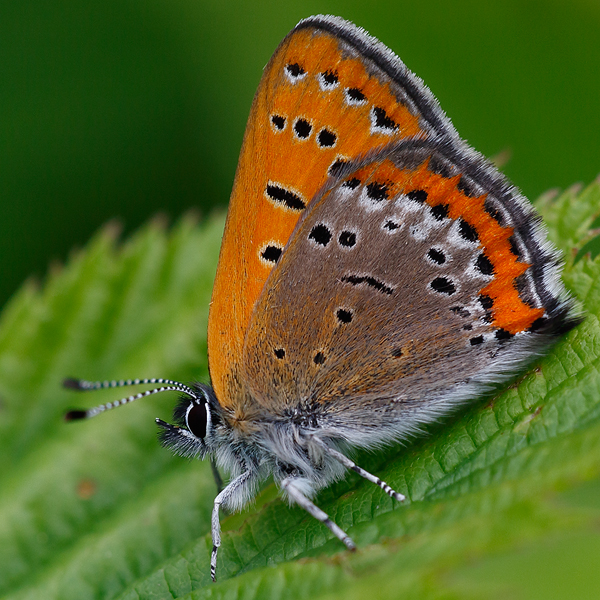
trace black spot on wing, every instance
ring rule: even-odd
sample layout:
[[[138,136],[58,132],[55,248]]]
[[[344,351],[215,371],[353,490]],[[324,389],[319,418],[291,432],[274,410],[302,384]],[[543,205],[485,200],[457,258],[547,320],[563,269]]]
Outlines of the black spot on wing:
[[[302,140],[306,139],[310,136],[312,129],[312,125],[305,119],[299,117],[294,124],[294,131],[297,137]]]
[[[448,217],[449,211],[449,206],[446,204],[439,204],[431,207],[431,212],[433,216],[436,220],[442,221],[444,219]]]
[[[502,215],[498,209],[494,206],[488,196],[484,203],[484,209],[488,214],[491,217],[501,226],[503,226],[504,222]]]
[[[370,276],[349,275],[347,276],[343,276],[341,280],[355,286],[364,284],[384,294],[389,295],[393,294],[393,289],[382,282]]]
[[[497,340],[502,341],[507,340],[513,337],[513,334],[512,334],[506,330],[502,329],[498,329],[495,333],[495,336]]]
[[[356,235],[354,232],[346,231],[342,231],[339,236],[338,240],[339,244],[345,247],[353,247],[356,243]]]
[[[465,196],[472,197],[476,197],[478,194],[474,184],[472,181],[464,176],[462,176],[459,181],[457,185],[457,189],[462,192]]]
[[[309,234],[309,238],[319,245],[325,246],[331,241],[332,234],[328,227],[323,224],[319,224],[314,226]]]
[[[317,142],[319,146],[324,147],[331,147],[335,145],[337,138],[336,134],[326,129],[322,129],[317,136]]]
[[[436,264],[441,265],[446,262],[446,257],[444,253],[440,250],[435,248],[431,248],[427,254],[430,260]]]
[[[366,101],[366,97],[360,89],[356,88],[346,88],[346,99],[349,104],[364,104]]]
[[[317,352],[314,357],[313,360],[315,364],[320,365],[324,363],[325,361],[325,354],[322,352]]]
[[[353,190],[357,188],[360,184],[361,183],[359,179],[357,178],[351,178],[342,184],[344,188],[347,188]]]
[[[399,128],[398,124],[389,117],[384,109],[380,107],[372,107],[372,120],[374,128],[385,131],[391,133],[395,131]]]
[[[328,70],[321,73],[320,76],[324,88],[332,88],[336,86],[339,82],[338,74],[334,71]]]
[[[428,196],[427,191],[418,189],[410,191],[406,194],[409,199],[422,204],[427,200]]]
[[[287,208],[298,211],[303,210],[306,206],[303,200],[296,194],[276,184],[267,184],[266,193],[269,198],[275,202],[285,205]]]
[[[301,65],[297,63],[291,63],[293,64],[288,64],[285,68],[289,76],[296,79],[300,77],[306,73],[305,69]]]
[[[375,182],[370,182],[366,187],[366,193],[369,198],[376,201],[381,201],[388,198],[388,187],[385,183]]]
[[[459,233],[461,237],[465,240],[470,242],[474,242],[478,241],[478,234],[475,228],[471,225],[461,218],[459,221]]]
[[[282,253],[282,248],[273,245],[269,245],[262,251],[261,255],[263,259],[269,262],[276,263],[279,259]]]
[[[453,282],[449,279],[445,277],[438,277],[431,281],[430,285],[433,290],[439,293],[447,295],[451,295],[456,292],[456,288]]]
[[[280,131],[284,129],[285,128],[286,118],[280,115],[272,115],[271,117],[271,121],[273,125],[276,129]]]
[[[520,252],[517,241],[514,235],[511,235],[508,239],[508,240],[510,247],[511,253],[515,256],[519,258],[520,256]]]
[[[338,157],[328,168],[328,174],[335,177],[339,175],[344,167],[347,163],[347,161]]]
[[[486,255],[482,253],[477,257],[476,264],[476,268],[484,275],[488,276],[493,275],[494,271],[493,265],[489,259]]]
[[[489,296],[484,294],[480,294],[482,295],[479,295],[478,299],[483,309],[488,310],[492,308],[493,304],[493,299]]]
[[[351,322],[353,317],[352,312],[349,310],[341,308],[339,308],[336,312],[336,317],[339,322],[343,324],[346,324]]]

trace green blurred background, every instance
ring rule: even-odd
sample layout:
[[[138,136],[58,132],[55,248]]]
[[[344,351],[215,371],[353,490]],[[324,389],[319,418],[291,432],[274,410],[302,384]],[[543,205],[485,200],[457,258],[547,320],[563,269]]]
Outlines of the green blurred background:
[[[42,277],[51,261],[65,261],[71,248],[82,245],[106,221],[117,217],[128,232],[159,211],[173,219],[194,206],[204,213],[227,203],[246,119],[261,70],[282,37],[303,17],[317,13],[334,13],[358,23],[387,44],[430,86],[462,135],[487,156],[509,149],[512,157],[504,171],[532,198],[551,187],[565,187],[576,181],[590,182],[600,170],[600,4],[597,0],[543,1],[524,0],[472,1],[313,1],[219,2],[200,0],[105,0],[94,2],[21,0],[0,6],[0,255],[2,259],[0,306],[30,273]]]

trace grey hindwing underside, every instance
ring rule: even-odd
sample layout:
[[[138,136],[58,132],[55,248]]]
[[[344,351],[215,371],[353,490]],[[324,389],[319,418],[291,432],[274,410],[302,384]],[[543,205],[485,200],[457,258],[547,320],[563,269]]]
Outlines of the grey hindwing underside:
[[[244,347],[244,373],[252,397],[272,414],[284,419],[296,414],[305,425],[364,429],[385,427],[405,432],[445,411],[451,406],[479,393],[486,383],[503,380],[549,343],[555,330],[568,328],[566,317],[571,307],[559,279],[535,282],[529,303],[544,306],[536,288],[550,295],[545,333],[523,332],[508,339],[498,336],[479,294],[494,276],[480,268],[481,244],[465,236],[459,219],[443,218],[412,193],[382,200],[369,180],[359,181],[352,177],[352,170],[389,158],[399,167],[415,169],[426,160],[453,175],[461,156],[452,156],[451,146],[409,139],[348,168],[313,200],[268,279],[251,321]],[[478,165],[461,164],[466,184],[488,192],[488,202],[495,202],[510,217],[507,202],[517,202],[502,177],[483,188]],[[542,268],[556,268],[558,263],[552,248],[538,249]],[[515,234],[535,226],[535,214],[529,208],[515,225]]]
[[[580,320],[560,279],[561,261],[531,205],[492,164],[461,140],[431,92],[391,50],[359,28],[337,17],[317,16],[302,21],[290,34],[305,27],[334,33],[349,54],[360,53],[373,75],[389,85],[398,100],[419,116],[425,136],[391,144],[372,154],[341,164],[319,195],[312,199],[267,280],[252,316],[244,344],[242,378],[251,398],[270,419],[331,431],[334,436],[352,428],[354,443],[366,431],[364,444],[385,438],[397,438],[489,387],[489,383],[501,382],[547,348],[555,336],[568,330]],[[461,174],[460,187],[468,197],[486,194],[485,210],[504,227],[513,227],[512,243],[519,260],[532,265],[515,283],[522,300],[532,307],[545,309],[535,332],[523,332],[509,338],[492,327],[489,310],[479,295],[492,276],[481,262],[482,245],[465,237],[458,219],[449,219],[405,194],[379,203],[368,179],[349,186],[353,171],[388,157],[400,168],[415,169],[426,161],[433,172],[449,177]]]

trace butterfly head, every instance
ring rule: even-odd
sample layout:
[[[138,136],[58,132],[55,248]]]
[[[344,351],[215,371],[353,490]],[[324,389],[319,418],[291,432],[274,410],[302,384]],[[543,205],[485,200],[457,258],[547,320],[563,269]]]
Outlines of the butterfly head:
[[[194,384],[189,391],[182,395],[174,410],[173,419],[175,424],[170,424],[160,419],[155,420],[161,429],[160,438],[163,445],[179,455],[187,457],[196,457],[203,458],[208,454],[213,454],[218,446],[218,428],[222,421],[221,414],[221,409],[211,387],[201,384]]]

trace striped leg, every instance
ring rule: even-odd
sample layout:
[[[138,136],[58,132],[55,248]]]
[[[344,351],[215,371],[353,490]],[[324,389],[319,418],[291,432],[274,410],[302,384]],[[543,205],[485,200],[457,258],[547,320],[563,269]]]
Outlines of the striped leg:
[[[286,490],[290,498],[309,513],[309,514],[328,527],[337,538],[345,544],[348,549],[352,551],[356,550],[356,546],[350,537],[338,526],[330,519],[328,515],[314,504],[304,495],[296,484],[296,478],[292,477],[288,477],[281,482],[282,488]]]
[[[405,496],[397,492],[386,483],[377,477],[368,472],[357,465],[343,454],[330,447],[317,437],[312,437],[311,441],[315,443],[327,453],[347,468],[351,469],[367,480],[375,484],[391,497],[399,501],[405,501]]]
[[[211,579],[216,583],[216,570],[218,549],[221,544],[221,531],[220,526],[219,511],[221,504],[227,504],[234,494],[244,493],[241,488],[247,485],[255,474],[253,470],[248,470],[240,475],[228,484],[217,496],[214,501],[211,523],[211,530],[213,545],[211,556]]]

